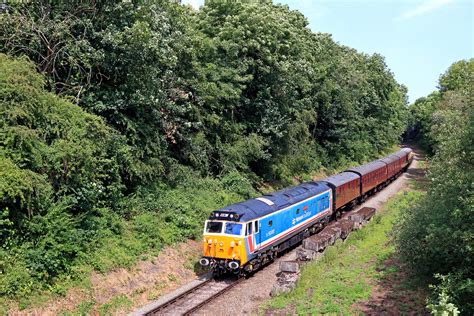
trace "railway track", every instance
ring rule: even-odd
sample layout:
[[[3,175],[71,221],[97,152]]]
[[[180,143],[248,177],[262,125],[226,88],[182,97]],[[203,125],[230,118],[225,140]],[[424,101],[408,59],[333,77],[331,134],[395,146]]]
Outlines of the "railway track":
[[[229,290],[244,280],[244,278],[236,279],[238,278],[230,278],[226,279],[218,280],[213,279],[209,279],[190,289],[184,292],[178,296],[156,307],[152,310],[146,313],[145,315],[190,315],[208,303]]]

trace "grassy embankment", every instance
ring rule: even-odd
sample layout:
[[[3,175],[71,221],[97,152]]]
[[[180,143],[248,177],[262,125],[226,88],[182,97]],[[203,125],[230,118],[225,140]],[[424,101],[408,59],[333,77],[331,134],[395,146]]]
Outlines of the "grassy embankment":
[[[379,302],[373,300],[371,294],[375,291],[380,291],[387,308],[394,309],[403,314],[418,309],[423,309],[424,301],[424,295],[414,282],[406,279],[402,267],[398,264],[395,246],[391,242],[390,234],[402,209],[407,209],[415,201],[421,198],[425,194],[417,183],[411,183],[410,188],[402,191],[388,201],[371,222],[362,229],[352,233],[345,243],[338,241],[334,246],[327,249],[321,261],[309,263],[303,268],[301,277],[296,287],[292,292],[275,297],[262,307],[262,310],[282,310],[287,313],[314,314],[334,313],[339,314],[358,314],[362,312],[361,308],[377,308],[377,312],[384,312],[383,308]]]

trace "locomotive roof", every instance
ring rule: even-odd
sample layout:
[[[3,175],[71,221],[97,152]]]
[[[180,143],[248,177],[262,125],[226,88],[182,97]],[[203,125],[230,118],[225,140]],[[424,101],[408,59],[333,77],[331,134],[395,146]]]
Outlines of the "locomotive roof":
[[[407,153],[411,153],[413,150],[412,149],[408,147],[405,147],[403,148],[399,151],[403,151]]]
[[[348,169],[346,171],[354,172],[363,175],[365,175],[371,172],[381,168],[385,168],[386,166],[386,164],[380,161],[372,161],[372,162],[359,166]]]
[[[359,175],[356,174],[352,172],[343,172],[326,178],[321,181],[323,181],[335,186],[336,187],[343,185],[349,182],[354,180],[359,179]]]
[[[213,212],[213,213],[235,214],[239,215],[238,221],[245,222],[261,217],[299,202],[323,192],[330,190],[330,188],[325,184],[321,182],[306,182],[294,187],[289,188],[274,192],[263,196],[227,206]]]

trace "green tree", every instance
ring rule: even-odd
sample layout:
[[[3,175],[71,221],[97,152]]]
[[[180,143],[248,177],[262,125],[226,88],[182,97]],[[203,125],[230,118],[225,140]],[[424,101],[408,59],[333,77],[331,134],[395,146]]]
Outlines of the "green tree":
[[[122,137],[104,123],[102,118],[87,113],[79,107],[53,94],[43,91],[44,81],[41,75],[36,72],[33,64],[24,58],[15,59],[0,53],[0,215],[0,244],[7,249],[16,243],[35,250],[34,259],[29,261],[30,268],[46,278],[64,270],[88,239],[88,235],[80,232],[85,229],[84,221],[90,217],[101,216],[96,210],[101,207],[113,207],[123,195],[124,187],[120,175],[130,162],[130,151]]]
[[[189,96],[180,78],[180,73],[186,66],[186,55],[190,54],[185,35],[186,22],[183,12],[187,9],[175,3],[157,0],[153,1],[111,1],[84,1],[79,6],[70,2],[52,3],[45,1],[12,5],[9,14],[2,14],[0,48],[3,52],[26,55],[35,62],[38,70],[46,75],[48,87],[55,92],[73,97],[75,102],[87,110],[103,117],[124,136],[131,147],[130,153],[136,162],[125,172],[122,177],[130,186],[149,181],[157,176],[163,175],[165,167],[163,163],[169,144],[173,145],[179,137],[178,127],[189,109],[185,103]]]
[[[434,104],[435,109],[430,118],[430,136],[433,140],[434,154],[431,160],[428,174],[429,186],[426,198],[404,214],[399,229],[399,247],[402,256],[416,274],[426,278],[431,278],[436,274],[447,275],[442,280],[443,284],[435,294],[449,295],[464,314],[472,314],[474,310],[472,300],[474,289],[472,278],[474,263],[474,187],[474,108],[472,86],[468,84],[473,75],[474,59],[453,64],[440,79],[441,94],[431,96],[439,101]],[[464,76],[456,76],[458,72],[469,74]],[[447,81],[452,89],[444,85]],[[458,65],[463,65],[461,70]]]

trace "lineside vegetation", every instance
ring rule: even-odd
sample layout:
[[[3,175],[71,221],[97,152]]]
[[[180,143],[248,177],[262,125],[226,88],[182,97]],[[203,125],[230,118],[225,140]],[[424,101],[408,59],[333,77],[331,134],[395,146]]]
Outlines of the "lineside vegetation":
[[[395,81],[382,56],[363,54],[335,42],[329,34],[311,32],[305,17],[297,11],[265,1],[243,3],[210,1],[198,12],[172,1],[155,0],[151,1],[82,1],[80,5],[70,2],[12,2],[0,12],[0,294],[0,300],[18,300],[23,308],[32,303],[32,293],[43,292],[64,294],[63,280],[84,278],[80,271],[94,269],[104,272],[114,268],[133,264],[140,254],[157,252],[163,245],[198,236],[204,219],[210,210],[256,195],[258,186],[265,181],[277,181],[275,186],[289,185],[295,177],[305,178],[324,167],[329,171],[376,157],[399,142],[408,118],[406,88]]]
[[[443,312],[452,313],[456,310],[466,315],[474,314],[474,284],[473,280],[474,270],[474,91],[474,59],[453,63],[440,78],[438,91],[418,100],[410,107],[414,136],[418,136],[433,154],[429,160],[427,196],[402,213],[401,221],[397,229],[397,241],[402,259],[409,265],[414,276],[434,285],[433,294],[429,301],[431,310],[440,314]]]

